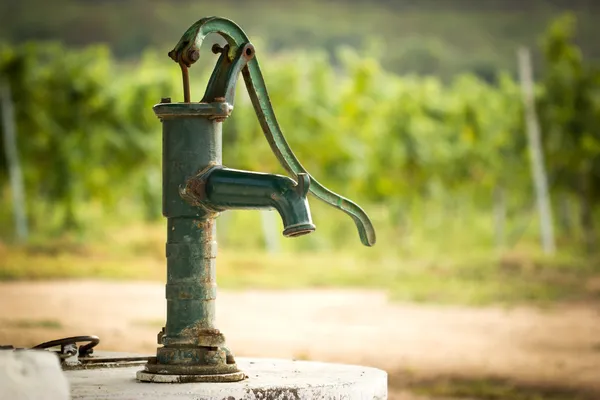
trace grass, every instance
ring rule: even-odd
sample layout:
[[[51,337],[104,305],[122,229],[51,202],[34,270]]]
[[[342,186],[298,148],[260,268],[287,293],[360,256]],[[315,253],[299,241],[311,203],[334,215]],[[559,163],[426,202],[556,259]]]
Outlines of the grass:
[[[598,293],[585,287],[591,273],[575,267],[567,268],[554,260],[530,258],[525,255],[504,255],[506,256],[440,263],[432,263],[418,269],[408,268],[397,273],[396,283],[393,287],[393,297],[398,300],[444,303],[456,303],[481,304],[498,303],[509,304],[531,302],[546,304],[559,300],[575,300],[592,297],[598,297]]]
[[[572,387],[564,387],[548,384],[532,385],[519,383],[505,379],[491,378],[483,378],[473,379],[450,377],[431,379],[409,385],[412,391],[418,394],[438,397],[458,399],[499,400],[590,400],[597,399],[598,393],[591,393]]]
[[[595,400],[600,398],[600,393],[597,389],[577,386],[567,380],[561,381],[522,381],[517,378],[509,378],[497,376],[435,375],[427,375],[408,369],[401,369],[388,372],[388,377],[390,397],[394,398],[395,393],[409,391],[417,395],[427,398],[455,400],[463,399],[468,400]]]
[[[510,250],[498,252],[490,244],[485,221],[461,214],[457,223],[448,220],[420,221],[421,230],[406,234],[385,226],[388,215],[375,209],[371,213],[379,232],[378,244],[373,248],[358,246],[356,234],[344,215],[328,212],[327,218],[321,218],[322,211],[318,202],[312,209],[318,228],[315,234],[295,239],[281,239],[278,251],[266,252],[260,230],[260,214],[245,211],[219,221],[218,283],[220,288],[237,289],[253,288],[286,289],[311,287],[378,288],[387,290],[393,300],[431,303],[480,305],[495,304],[551,304],[556,301],[600,299],[600,285],[589,284],[600,277],[596,260],[566,253],[550,258],[542,256],[529,238]],[[77,236],[60,236],[50,240],[46,237],[34,238],[26,245],[9,245],[0,243],[0,280],[83,279],[140,280],[165,281],[166,272],[164,256],[165,236],[163,221],[152,224],[133,223],[128,225],[90,224],[100,229]],[[470,218],[469,237],[465,236],[464,219]],[[274,232],[279,236],[280,226]],[[257,232],[250,236],[244,232]]]
[[[40,320],[20,319],[18,320],[6,320],[1,322],[2,325],[13,328],[28,329],[60,329],[64,326],[58,321],[45,319]]]
[[[149,328],[159,328],[163,327],[165,323],[165,319],[152,319],[148,320],[138,320],[132,321],[132,325],[136,327]]]

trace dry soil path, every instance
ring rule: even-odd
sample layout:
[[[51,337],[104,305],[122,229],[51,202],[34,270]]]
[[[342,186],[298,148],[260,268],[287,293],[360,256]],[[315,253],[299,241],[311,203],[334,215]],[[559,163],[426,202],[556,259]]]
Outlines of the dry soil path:
[[[447,375],[475,377],[490,376],[506,377],[524,383],[563,383],[567,385],[600,389],[600,306],[587,304],[559,306],[544,310],[529,308],[474,308],[390,303],[383,292],[351,290],[254,291],[232,292],[222,290],[217,301],[217,325],[226,335],[230,348],[239,356],[279,357],[355,363],[377,366],[389,370],[391,377],[408,372],[415,376],[430,377]],[[102,350],[154,353],[155,339],[165,315],[164,286],[159,283],[123,283],[88,281],[0,283],[0,344],[27,346],[59,337],[87,334],[100,335]]]

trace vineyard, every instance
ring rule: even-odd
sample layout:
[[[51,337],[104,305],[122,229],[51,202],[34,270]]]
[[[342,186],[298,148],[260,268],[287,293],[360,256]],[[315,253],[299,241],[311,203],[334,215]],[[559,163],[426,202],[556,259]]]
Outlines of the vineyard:
[[[292,148],[311,174],[333,190],[358,201],[374,219],[379,241],[374,250],[357,249],[359,242],[350,220],[311,200],[317,232],[304,238],[280,240],[281,252],[349,252],[362,259],[377,259],[387,265],[400,265],[410,258],[461,260],[491,254],[540,253],[540,234],[519,77],[499,70],[492,83],[464,73],[445,83],[433,76],[397,75],[386,71],[376,56],[346,48],[337,50],[341,66],[332,66],[328,54],[320,51],[262,54],[261,43],[255,43],[275,111]],[[117,61],[104,46],[92,46],[75,51],[55,43],[37,42],[0,48],[0,75],[10,88],[15,117],[20,168],[23,174],[29,241],[37,243],[67,234],[92,240],[103,227],[139,224],[161,225],[161,144],[160,123],[151,110],[162,96],[182,100],[179,68],[162,53],[146,52],[139,61]],[[536,99],[558,251],[556,258],[582,269],[589,269],[594,248],[600,171],[600,70],[584,60],[575,44],[576,20],[567,14],[548,27],[541,49],[545,59],[543,73],[536,77]],[[258,171],[283,173],[265,140],[244,87],[239,84],[233,117],[223,123],[224,163],[230,167]],[[268,234],[243,235],[261,222],[262,213],[243,211],[220,217],[220,240],[225,249],[263,251]],[[7,243],[15,243],[14,210],[6,148],[0,145],[1,237]],[[208,47],[201,52],[200,68],[192,69],[192,97],[200,99],[215,59]]]

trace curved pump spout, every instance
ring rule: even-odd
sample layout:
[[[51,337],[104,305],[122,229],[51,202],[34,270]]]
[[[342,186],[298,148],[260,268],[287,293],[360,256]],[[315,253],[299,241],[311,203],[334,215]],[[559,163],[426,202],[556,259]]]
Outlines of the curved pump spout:
[[[310,180],[308,174],[299,174],[297,183],[289,177],[280,175],[252,172],[226,168],[215,168],[203,177],[193,178],[200,181],[204,184],[194,184],[188,185],[196,188],[203,187],[203,193],[195,192],[196,200],[201,202],[204,207],[216,211],[222,211],[234,209],[275,209],[279,212],[284,226],[283,235],[287,237],[295,237],[311,233],[315,230],[315,226],[312,222],[307,195],[309,190]]]

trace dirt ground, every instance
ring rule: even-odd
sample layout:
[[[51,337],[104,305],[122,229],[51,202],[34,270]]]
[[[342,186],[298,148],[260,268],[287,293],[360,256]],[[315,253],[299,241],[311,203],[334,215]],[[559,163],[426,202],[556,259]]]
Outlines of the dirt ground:
[[[278,357],[365,364],[386,369],[390,375],[390,399],[421,399],[402,386],[410,380],[452,376],[469,378],[498,377],[522,384],[583,388],[600,392],[600,304],[559,305],[549,309],[519,308],[476,308],[390,303],[383,292],[351,290],[255,291],[233,292],[222,290],[217,301],[217,325],[226,335],[230,348],[239,356]],[[100,350],[154,353],[156,336],[165,317],[164,285],[157,283],[125,283],[86,281],[0,283],[0,344],[30,346],[47,340],[76,335],[98,335],[101,339]]]

